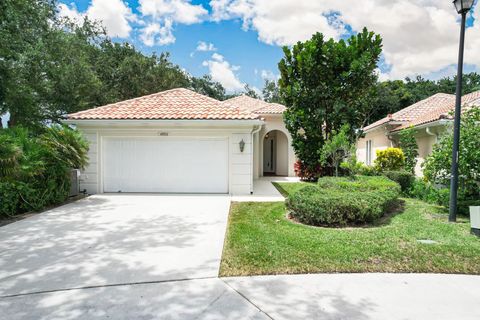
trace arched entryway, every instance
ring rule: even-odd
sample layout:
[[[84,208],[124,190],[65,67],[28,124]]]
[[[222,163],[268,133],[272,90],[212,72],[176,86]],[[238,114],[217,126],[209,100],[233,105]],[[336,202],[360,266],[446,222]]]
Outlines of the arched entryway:
[[[265,134],[263,141],[263,176],[288,176],[288,139],[286,134],[278,130],[272,130]]]

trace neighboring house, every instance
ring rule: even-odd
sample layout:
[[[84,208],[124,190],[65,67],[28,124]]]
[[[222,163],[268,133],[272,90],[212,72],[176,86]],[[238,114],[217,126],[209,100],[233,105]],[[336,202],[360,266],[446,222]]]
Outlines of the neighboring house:
[[[75,125],[90,142],[89,165],[80,175],[81,187],[91,194],[109,192],[211,193],[249,194],[253,191],[253,180],[264,175],[293,175],[294,158],[290,137],[283,124],[282,114],[286,107],[276,104],[270,104],[251,98],[241,97],[222,102],[186,89],[178,88],[87,110],[68,115],[65,123]]]
[[[418,145],[418,151],[419,155],[415,171],[416,175],[421,176],[422,172],[421,165],[426,157],[431,153],[434,145],[437,141],[439,135],[450,128],[453,121],[451,114],[455,106],[455,95],[438,93],[373,123],[363,128],[364,137],[357,140],[357,159],[362,162],[368,165],[373,165],[376,155],[376,151],[385,149],[391,147],[398,146],[399,132],[404,129],[412,127],[416,130],[416,138]],[[479,91],[462,96],[462,111],[472,105],[480,105],[480,91]]]

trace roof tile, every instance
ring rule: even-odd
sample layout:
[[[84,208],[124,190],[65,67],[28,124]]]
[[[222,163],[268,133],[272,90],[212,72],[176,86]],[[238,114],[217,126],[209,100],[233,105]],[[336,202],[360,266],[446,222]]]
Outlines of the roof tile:
[[[286,106],[276,103],[269,103],[262,100],[250,97],[246,95],[240,95],[242,96],[235,97],[224,101],[223,103],[232,105],[246,111],[252,112],[259,115],[268,114],[282,114],[286,110]]]
[[[177,88],[132,99],[90,109],[67,115],[67,119],[78,120],[249,120],[258,119],[258,115],[234,106],[183,88]]]
[[[389,122],[393,121],[403,123],[393,130],[394,131],[401,130],[411,126],[416,126],[447,118],[448,119],[454,118],[449,114],[455,109],[455,95],[440,93],[438,93],[414,104],[367,126],[362,130],[367,131]],[[474,105],[480,105],[480,90],[469,94],[464,95],[462,98],[462,113],[471,106]]]

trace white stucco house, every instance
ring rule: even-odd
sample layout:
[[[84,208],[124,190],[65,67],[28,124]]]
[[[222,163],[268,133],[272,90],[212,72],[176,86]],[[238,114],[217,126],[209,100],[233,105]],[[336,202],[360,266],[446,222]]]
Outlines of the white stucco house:
[[[186,89],[178,88],[95,108],[67,115],[65,123],[76,126],[90,142],[89,165],[80,175],[80,187],[90,194],[117,192],[207,193],[220,193],[236,195],[243,195],[253,193],[253,180],[267,175],[294,176],[295,155],[291,146],[291,138],[283,123],[284,106],[242,96],[222,102]]]
[[[422,170],[421,166],[426,157],[430,154],[439,136],[446,131],[450,129],[453,123],[453,117],[449,114],[454,111],[455,103],[455,95],[438,93],[373,123],[363,128],[364,137],[357,141],[356,148],[357,160],[369,165],[373,165],[376,155],[376,151],[398,146],[399,136],[400,131],[410,127],[415,129],[419,155],[418,156],[415,172],[417,176],[422,176]],[[475,105],[480,105],[480,91],[479,91],[462,96],[462,105],[463,111],[470,106]]]

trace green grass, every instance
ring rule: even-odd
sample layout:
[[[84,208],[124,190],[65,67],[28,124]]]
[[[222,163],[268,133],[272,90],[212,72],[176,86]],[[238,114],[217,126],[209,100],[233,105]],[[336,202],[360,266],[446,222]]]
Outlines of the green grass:
[[[412,199],[402,199],[404,203],[403,210],[384,219],[374,226],[342,229],[312,227],[294,223],[286,218],[284,203],[232,203],[220,274],[222,276],[298,273],[342,272],[428,272],[480,274],[480,240],[469,233],[470,226],[467,219],[461,219],[455,224],[448,223],[447,214],[442,208]],[[279,190],[286,194],[299,190],[305,183],[278,183]],[[439,242],[433,245],[419,243],[418,239],[429,239]]]

